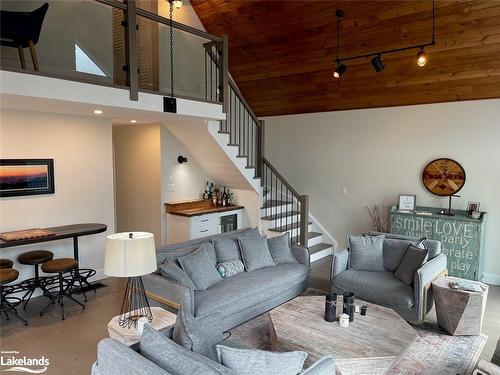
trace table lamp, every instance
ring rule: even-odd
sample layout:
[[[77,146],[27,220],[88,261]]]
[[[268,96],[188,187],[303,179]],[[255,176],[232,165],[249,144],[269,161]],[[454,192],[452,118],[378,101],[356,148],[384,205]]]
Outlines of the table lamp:
[[[147,317],[150,323],[152,320],[152,314],[145,291],[141,276],[148,274],[157,270],[156,253],[154,239],[154,234],[145,232],[126,232],[107,235],[104,271],[107,276],[122,277],[128,277],[128,279],[123,301],[120,312],[119,321],[119,325],[126,328],[137,327],[137,320],[142,317]]]

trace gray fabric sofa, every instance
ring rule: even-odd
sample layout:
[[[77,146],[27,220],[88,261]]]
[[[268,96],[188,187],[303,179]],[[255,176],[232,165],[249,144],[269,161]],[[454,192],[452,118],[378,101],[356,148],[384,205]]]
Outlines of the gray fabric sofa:
[[[215,324],[214,330],[226,331],[271,309],[305,292],[309,284],[310,264],[308,249],[297,245],[292,245],[291,250],[298,262],[294,263],[277,265],[239,274],[220,281],[204,291],[193,290],[188,286],[163,276],[159,271],[142,277],[151,305],[161,306],[166,305],[177,307],[181,305],[186,313],[194,317],[198,325]],[[235,239],[248,234],[256,229],[247,228],[235,231],[161,247],[157,249],[157,261],[159,266],[169,259],[175,261],[182,256],[192,253],[203,243],[213,239],[227,237]],[[210,322],[209,316],[216,312],[222,316],[215,322]]]
[[[407,285],[393,275],[402,256],[410,244],[416,242],[415,238],[383,233],[372,232],[368,235],[385,235],[383,255],[384,270],[379,272],[353,270],[350,266],[350,249],[338,251],[334,254],[331,269],[331,290],[338,293],[353,292],[355,297],[393,309],[403,318],[411,323],[420,324],[433,306],[432,291],[430,287],[431,282],[440,276],[447,274],[447,257],[441,253],[441,242],[427,239],[425,243],[428,250],[428,259],[414,274],[412,285]]]
[[[187,351],[179,346],[176,350],[182,351],[182,356],[174,356],[171,350],[166,350],[158,346],[158,353],[166,361],[183,361],[182,366],[186,372],[173,374],[167,371],[141,354],[139,343],[130,347],[114,339],[106,338],[99,342],[97,350],[97,361],[93,364],[91,375],[203,375],[207,375],[206,371],[200,370],[200,364],[208,366],[215,371],[210,371],[210,374],[238,375],[237,373],[208,358],[201,355],[199,353]],[[335,375],[335,369],[334,360],[329,354],[318,360],[311,366],[300,373],[300,375]],[[173,326],[160,333],[172,340],[173,332]],[[242,348],[238,345],[227,341],[220,343],[225,346]],[[253,366],[250,362],[246,366]],[[175,343],[171,346],[177,346]]]

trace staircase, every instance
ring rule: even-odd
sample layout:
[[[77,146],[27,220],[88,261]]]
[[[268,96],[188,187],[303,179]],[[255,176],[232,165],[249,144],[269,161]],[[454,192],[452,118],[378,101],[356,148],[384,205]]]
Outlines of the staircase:
[[[260,181],[261,213],[262,231],[269,237],[277,236],[288,233],[292,243],[309,247],[311,263],[333,254],[335,240],[323,230],[321,226],[309,213],[308,196],[299,194],[291,185],[264,156],[264,122],[258,119],[246,102],[233,79],[228,73],[227,98],[225,103],[226,115],[226,120],[220,122],[217,133],[212,135],[225,150],[227,155],[235,157],[234,163],[240,170],[242,174],[256,182]],[[208,65],[207,70],[217,72],[220,68],[217,52],[212,45],[206,44],[206,50]],[[217,86],[208,81],[209,92],[214,91]],[[248,177],[249,172],[254,177]],[[253,184],[256,188],[260,184]],[[218,92],[222,91],[220,86]]]

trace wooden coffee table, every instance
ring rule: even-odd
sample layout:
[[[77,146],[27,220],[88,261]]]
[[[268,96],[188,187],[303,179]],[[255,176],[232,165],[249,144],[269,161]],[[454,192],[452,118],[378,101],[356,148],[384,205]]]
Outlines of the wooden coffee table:
[[[273,351],[284,351],[301,350],[309,353],[306,363],[311,364],[324,355],[329,353],[333,355],[337,369],[342,375],[351,374],[383,374],[390,368],[392,363],[404,353],[417,336],[417,332],[395,312],[391,309],[357,300],[356,305],[368,305],[367,316],[355,315],[355,320],[346,328],[340,327],[338,322],[326,322],[324,318],[325,296],[300,296],[270,311],[270,327],[271,345]],[[341,313],[342,296],[339,296],[337,314]]]

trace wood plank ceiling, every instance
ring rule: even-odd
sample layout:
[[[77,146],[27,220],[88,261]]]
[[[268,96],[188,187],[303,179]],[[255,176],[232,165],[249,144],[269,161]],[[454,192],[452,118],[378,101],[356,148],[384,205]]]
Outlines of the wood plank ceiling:
[[[416,49],[382,56],[386,69],[376,74],[368,58],[346,62],[347,70],[340,81],[332,78],[336,48],[336,9],[343,9],[344,15],[341,26],[341,53],[343,57],[429,42],[431,38],[431,17],[432,1],[304,1],[192,0],[192,4],[208,32],[219,35],[225,33],[229,35],[229,63],[230,71],[250,105],[258,116],[266,116],[362,108],[368,108],[500,97],[500,0],[453,1],[436,0],[436,45],[428,48],[429,60],[425,67],[419,68],[415,63]]]

